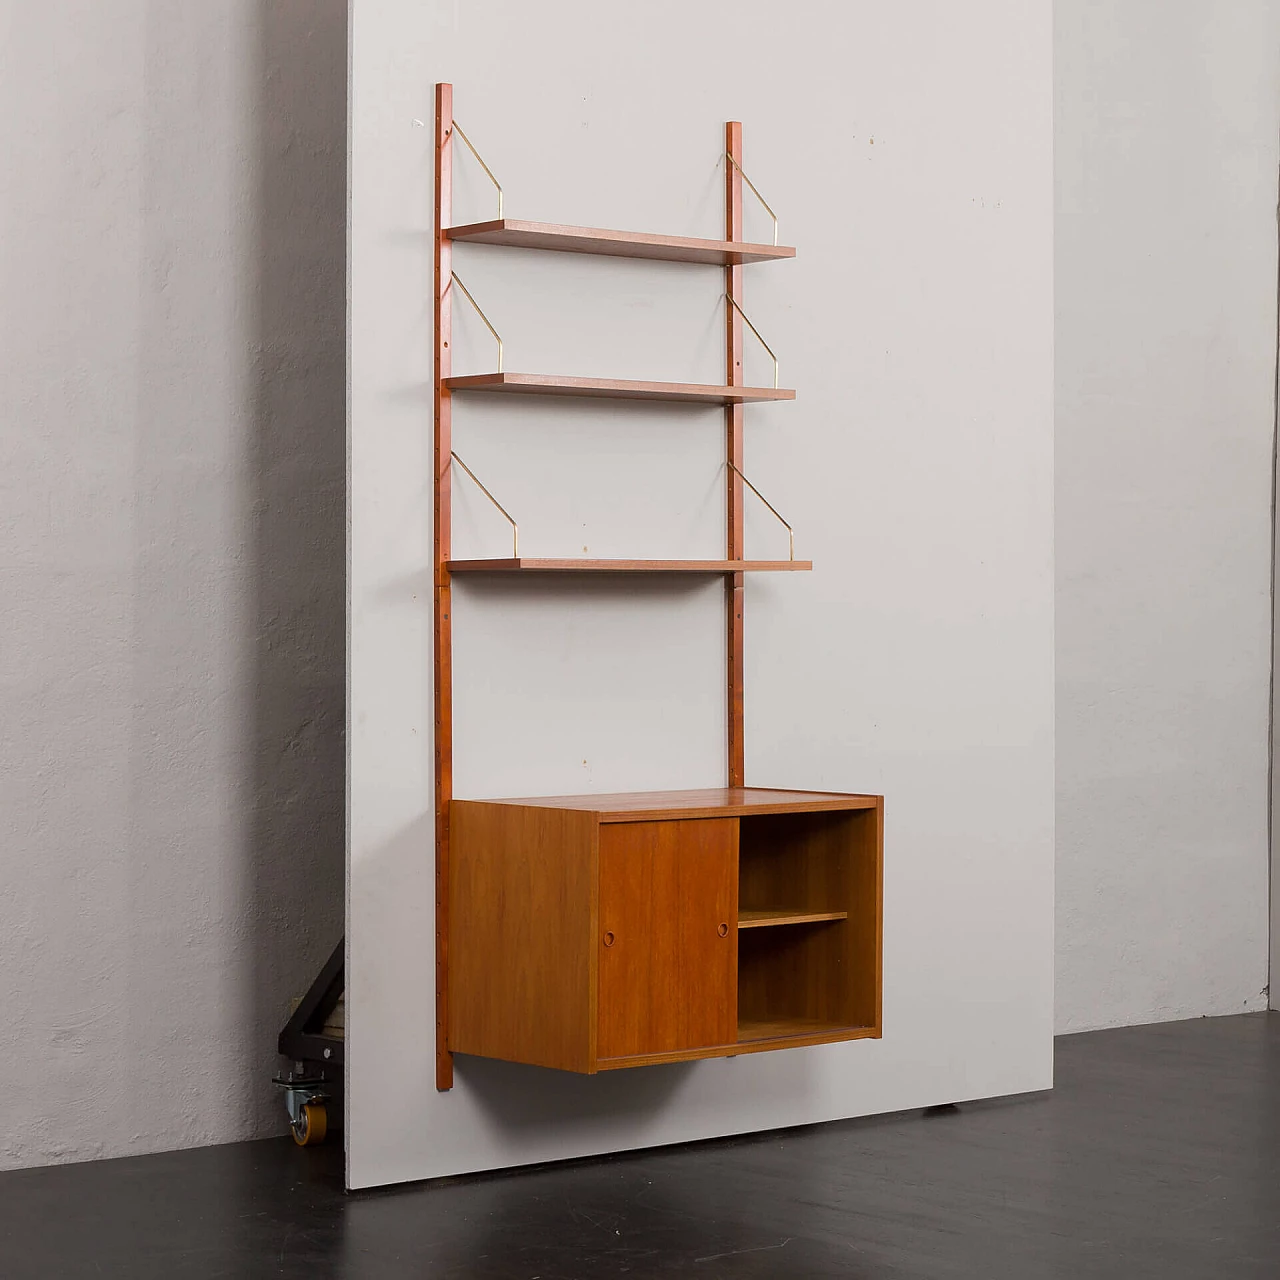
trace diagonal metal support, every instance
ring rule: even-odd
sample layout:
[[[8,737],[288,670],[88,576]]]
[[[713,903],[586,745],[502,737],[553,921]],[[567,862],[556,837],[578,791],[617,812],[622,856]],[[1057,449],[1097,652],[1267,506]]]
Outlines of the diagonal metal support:
[[[496,189],[498,198],[498,218],[502,220],[504,198],[503,189],[493,173],[465,132],[455,119],[452,123],[448,132],[446,138],[456,132],[474,156]]]
[[[727,291],[723,296],[733,307],[771,358],[774,369],[774,389],[779,387],[779,362],[776,355],[737,301]]]
[[[779,229],[779,219],[733,155],[726,151],[723,156],[730,162],[763,207],[772,221],[774,231],[773,242],[776,247],[778,243]]]
[[[513,534],[513,559],[519,559],[518,540],[518,527],[516,522],[506,510],[461,458],[455,452],[451,451],[451,460],[459,465],[500,513],[507,519],[511,526]]]
[[[464,295],[490,332],[497,345],[497,370],[500,374],[503,370],[504,348],[502,338],[483,310],[457,274],[450,271],[450,288],[455,284],[459,287]]]
[[[728,461],[727,466],[741,478],[746,485],[769,510],[788,532],[789,536],[789,560],[794,561],[794,533],[792,527],[745,475],[732,461]]]

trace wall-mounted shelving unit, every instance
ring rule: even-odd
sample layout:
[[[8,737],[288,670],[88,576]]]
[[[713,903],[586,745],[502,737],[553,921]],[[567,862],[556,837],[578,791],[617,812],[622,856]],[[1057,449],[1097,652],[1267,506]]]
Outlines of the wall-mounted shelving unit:
[[[708,240],[505,219],[501,186],[453,117],[452,86],[438,84],[435,127],[434,635],[437,983],[437,1088],[451,1088],[455,1051],[584,1072],[880,1036],[883,798],[745,787],[743,727],[744,580],[747,573],[810,570],[810,561],[788,560],[750,560],[745,557],[743,505],[749,488],[791,532],[791,527],[743,474],[744,405],[795,399],[795,391],[777,386],[777,360],[743,310],[744,265],[794,258],[795,249],[776,244],[777,219],[742,171],[741,125],[730,122],[725,133],[725,240]],[[725,582],[727,788],[704,791],[477,801],[453,797],[452,576],[476,574],[717,574]],[[459,393],[617,398],[724,406],[725,419],[726,557],[717,560],[530,558],[519,555],[517,523],[452,450],[452,397]],[[501,337],[453,271],[453,245],[468,243],[720,266],[724,269],[726,381],[710,385],[504,372]],[[451,540],[451,485],[456,461],[513,527],[511,557],[455,560]],[[454,377],[451,367],[452,305],[457,285],[498,341],[497,370]],[[454,139],[468,146],[499,192],[497,219],[451,227]],[[774,387],[745,386],[742,345],[748,327],[774,359]],[[744,182],[774,220],[774,245],[743,241]]]

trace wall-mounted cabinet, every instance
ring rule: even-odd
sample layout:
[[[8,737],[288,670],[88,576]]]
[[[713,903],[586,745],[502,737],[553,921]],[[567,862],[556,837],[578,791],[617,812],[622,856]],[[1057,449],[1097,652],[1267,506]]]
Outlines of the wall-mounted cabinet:
[[[449,1040],[452,1051],[583,1072],[879,1036],[883,809],[880,797],[743,788],[700,791],[452,802],[451,827]]]

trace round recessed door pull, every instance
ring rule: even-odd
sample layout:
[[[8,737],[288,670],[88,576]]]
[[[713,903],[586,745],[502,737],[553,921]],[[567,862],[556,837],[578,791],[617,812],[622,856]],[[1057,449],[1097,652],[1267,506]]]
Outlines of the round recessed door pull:
[[[605,947],[611,947],[615,941],[615,934],[611,931],[606,930],[603,936],[603,943]]]
[[[725,938],[728,934],[729,930],[727,923],[722,922],[719,925],[717,930],[718,934],[721,938]]]

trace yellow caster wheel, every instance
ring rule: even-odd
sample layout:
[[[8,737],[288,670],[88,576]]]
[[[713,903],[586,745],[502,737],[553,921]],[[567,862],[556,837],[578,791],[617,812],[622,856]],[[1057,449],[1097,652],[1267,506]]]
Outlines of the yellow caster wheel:
[[[299,1119],[291,1126],[295,1143],[300,1146],[317,1145],[325,1140],[327,1129],[327,1117],[325,1105],[319,1102],[303,1104],[300,1110]]]

